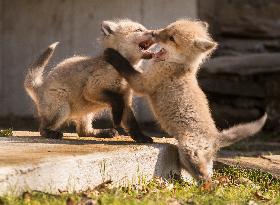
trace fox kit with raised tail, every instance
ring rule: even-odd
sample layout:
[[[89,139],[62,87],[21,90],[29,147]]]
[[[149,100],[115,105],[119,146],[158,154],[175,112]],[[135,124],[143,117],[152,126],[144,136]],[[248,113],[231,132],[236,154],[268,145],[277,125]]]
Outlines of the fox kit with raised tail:
[[[136,142],[152,142],[152,139],[141,132],[135,118],[131,108],[132,100],[132,92],[127,83],[104,59],[102,55],[95,57],[88,57],[78,56],[69,58],[63,61],[53,68],[45,77],[43,73],[45,67],[52,55],[57,44],[57,42],[48,47],[45,52],[41,55],[29,69],[24,82],[26,90],[33,100],[37,109],[40,122],[40,132],[42,136],[53,138],[60,138],[63,136],[59,129],[64,123],[71,121],[76,123],[76,130],[79,136],[99,136],[114,135],[116,130],[121,130],[121,123]],[[101,27],[103,33],[102,42],[105,48],[113,48],[117,50],[128,59],[131,64],[136,64],[140,59],[145,58],[150,55],[146,50],[150,45],[149,35],[146,35],[147,29],[140,24],[129,20],[120,20],[118,21],[103,21]],[[112,109],[113,122],[115,129],[105,129],[100,130],[92,128],[92,120],[95,114],[101,110],[109,107]]]
[[[217,45],[209,35],[207,23],[199,21],[182,20],[178,20],[165,28],[151,33],[155,40],[160,45],[161,50],[154,54],[153,58],[143,65],[148,66],[142,73],[132,67],[129,62],[116,51],[108,48],[105,52],[106,60],[111,63],[128,82],[133,89],[137,92],[148,96],[154,112],[163,129],[178,140],[178,147],[180,160],[182,167],[189,171],[196,179],[204,179],[208,180],[212,177],[213,163],[214,156],[220,148],[229,145],[254,134],[261,130],[266,120],[266,114],[256,121],[235,126],[226,130],[220,131],[217,129],[211,115],[206,96],[198,85],[197,75],[200,65],[215,49]]]

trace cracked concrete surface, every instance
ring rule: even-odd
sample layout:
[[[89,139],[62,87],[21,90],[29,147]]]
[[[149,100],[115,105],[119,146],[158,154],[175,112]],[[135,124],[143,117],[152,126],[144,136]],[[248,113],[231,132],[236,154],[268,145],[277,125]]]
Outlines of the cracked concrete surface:
[[[80,191],[95,187],[106,180],[112,180],[114,184],[118,185],[128,183],[137,183],[139,176],[144,176],[149,179],[155,176],[167,177],[172,173],[183,173],[186,178],[190,178],[188,173],[180,170],[175,138],[155,138],[153,144],[138,144],[132,141],[130,137],[117,137],[108,139],[100,138],[80,138],[75,134],[65,134],[63,140],[51,140],[40,137],[38,132],[18,132],[13,133],[14,137],[0,137],[0,194],[12,193],[15,194],[28,190],[36,190],[53,193],[57,193],[59,190],[76,191]],[[271,173],[276,177],[280,178],[280,144],[275,143],[271,144],[267,143],[253,144],[246,143],[245,149],[237,151],[221,151],[217,160],[220,164],[233,165],[237,165],[247,168],[260,169]]]
[[[76,134],[68,133],[64,134],[63,140],[55,140],[47,139],[40,137],[39,132],[13,131],[13,137],[0,137],[0,166],[14,165],[28,163],[35,163],[45,158],[60,156],[72,156],[84,154],[102,153],[113,152],[128,152],[140,150],[149,147],[157,147],[161,144],[175,144],[175,140],[171,138],[155,139],[157,144],[137,144],[129,137],[101,138],[97,138],[89,137],[79,138]]]
[[[137,183],[138,179],[143,176],[149,179],[155,176],[167,177],[172,173],[180,173],[176,146],[174,144],[175,139],[154,139],[158,143],[150,144],[137,144],[128,137],[118,137],[111,139],[79,138],[73,134],[67,134],[63,140],[50,140],[39,137],[38,133],[30,132],[14,132],[14,137],[0,137],[0,194],[12,193],[15,194],[28,190],[36,190],[53,193],[57,193],[59,190],[76,191],[80,191],[95,187],[106,180],[112,180],[114,184],[133,183]],[[186,172],[185,177],[190,177]]]

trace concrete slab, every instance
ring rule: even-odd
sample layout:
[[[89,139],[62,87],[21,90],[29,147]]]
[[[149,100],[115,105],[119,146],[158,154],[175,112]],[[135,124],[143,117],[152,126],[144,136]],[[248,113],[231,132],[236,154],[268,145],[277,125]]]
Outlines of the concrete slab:
[[[180,173],[176,146],[166,142],[174,143],[174,139],[168,139],[156,140],[158,143],[142,145],[131,142],[130,138],[98,139],[87,138],[77,139],[77,135],[73,135],[66,134],[65,140],[50,140],[37,137],[38,133],[14,132],[15,137],[0,138],[0,194],[12,193],[15,194],[28,190],[36,190],[53,193],[57,193],[61,190],[74,191],[80,191],[95,187],[105,181],[111,179],[115,185],[127,183],[137,183],[140,176],[149,179],[155,176],[166,177],[173,172]]]
[[[0,195],[9,193],[18,194],[28,190],[35,190],[52,193],[57,193],[60,191],[80,191],[95,187],[107,180],[112,180],[114,185],[124,185],[128,183],[138,183],[140,178],[144,177],[148,180],[155,176],[162,177],[167,177],[172,173],[181,173],[185,177],[190,179],[190,175],[186,171],[181,172],[179,165],[178,155],[176,145],[176,140],[172,138],[154,138],[155,144],[138,144],[134,142],[128,137],[117,137],[109,139],[101,138],[80,138],[75,134],[66,133],[63,140],[52,140],[41,138],[37,132],[13,132],[14,137],[0,137]],[[269,173],[280,179],[280,144],[274,143],[264,143],[260,144],[252,143],[246,143],[244,150],[239,147],[240,151],[221,151],[217,160],[218,164],[222,165],[237,165],[246,168],[260,169]]]

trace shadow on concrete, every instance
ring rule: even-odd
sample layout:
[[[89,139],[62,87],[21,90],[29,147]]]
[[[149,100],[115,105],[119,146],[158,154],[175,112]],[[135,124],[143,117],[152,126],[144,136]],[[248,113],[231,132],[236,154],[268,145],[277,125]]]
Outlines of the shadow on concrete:
[[[43,144],[78,145],[87,145],[91,144],[100,145],[107,145],[130,146],[136,146],[141,145],[150,146],[156,148],[160,147],[162,145],[168,145],[171,144],[167,142],[145,143],[139,143],[132,141],[127,141],[124,139],[130,139],[130,137],[126,136],[121,139],[116,140],[113,138],[97,138],[95,139],[91,137],[90,139],[83,138],[67,139],[55,140],[57,139],[48,139],[38,136],[32,136],[28,137],[10,137],[0,138],[1,143],[1,139],[10,141],[10,143],[39,143]],[[218,152],[218,157],[236,157],[240,156],[257,157],[264,155],[280,155],[280,143],[275,143],[255,142],[247,143],[249,142],[243,143],[242,142],[237,144],[223,149]]]
[[[103,140],[99,138],[95,139],[63,139],[59,140],[55,139],[48,139],[41,137],[9,137],[7,138],[1,138],[6,140],[9,140],[11,144],[12,143],[37,143],[48,144],[52,144],[79,145],[87,145],[91,144],[110,145],[134,145],[132,146],[139,145],[143,145],[147,146],[158,147],[161,145],[168,145],[170,144],[166,142],[146,143],[139,143],[131,141],[128,141],[114,140],[114,138]],[[126,138],[130,138],[129,136]],[[1,143],[1,139],[0,137],[0,141]]]

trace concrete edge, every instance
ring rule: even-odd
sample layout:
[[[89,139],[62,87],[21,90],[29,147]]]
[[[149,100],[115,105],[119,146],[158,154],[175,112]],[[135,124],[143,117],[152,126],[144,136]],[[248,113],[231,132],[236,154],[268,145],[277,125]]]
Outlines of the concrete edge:
[[[55,194],[61,191],[78,192],[95,187],[107,180],[112,180],[113,185],[124,185],[130,183],[138,183],[140,178],[145,178],[147,181],[153,177],[161,177],[168,178],[171,173],[175,173],[180,174],[180,169],[178,161],[178,155],[176,146],[166,144],[153,147],[144,146],[143,149],[132,151],[101,153],[51,158],[35,164],[4,167],[0,167],[0,195],[11,194],[16,195],[25,191],[36,190]],[[185,178],[191,179],[190,175],[184,172]]]

